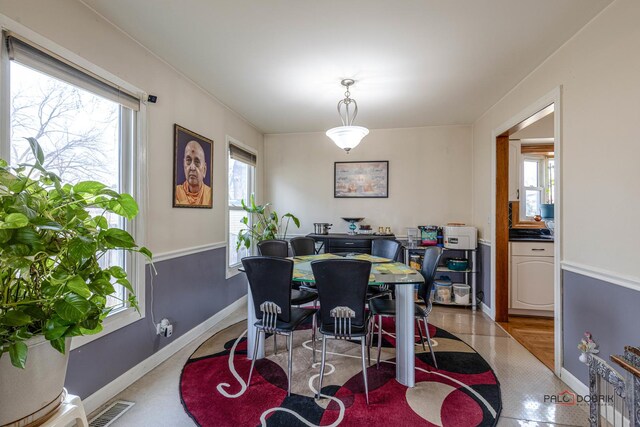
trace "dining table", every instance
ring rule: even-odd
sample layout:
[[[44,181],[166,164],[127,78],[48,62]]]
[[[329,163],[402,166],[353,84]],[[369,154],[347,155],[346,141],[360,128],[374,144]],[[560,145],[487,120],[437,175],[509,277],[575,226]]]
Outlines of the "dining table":
[[[292,281],[295,282],[311,284],[315,282],[311,265],[312,261],[343,257],[368,261],[372,263],[369,286],[394,285],[395,289],[396,319],[395,323],[396,345],[396,381],[408,387],[415,387],[415,336],[414,325],[415,321],[414,304],[414,286],[424,282],[424,278],[420,272],[402,263],[388,259],[367,254],[345,253],[341,254],[325,253],[323,254],[293,257],[294,265]],[[247,283],[248,295],[247,348],[252,349],[257,336],[254,325],[256,321],[254,306],[250,287]],[[264,340],[259,340],[257,359],[264,358]],[[252,353],[248,351],[248,358],[252,357]]]

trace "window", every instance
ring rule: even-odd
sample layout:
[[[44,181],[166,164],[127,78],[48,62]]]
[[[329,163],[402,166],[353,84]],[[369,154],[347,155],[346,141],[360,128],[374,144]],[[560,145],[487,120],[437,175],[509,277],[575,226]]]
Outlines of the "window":
[[[530,219],[540,214],[540,205],[544,203],[553,203],[554,183],[554,159],[551,155],[543,156],[524,155],[522,165],[522,189],[521,193],[524,194],[524,203],[521,207],[523,216]]]
[[[234,143],[229,143],[228,158],[228,240],[228,268],[237,268],[240,264],[242,258],[249,255],[251,251],[243,247],[236,251],[237,241],[238,232],[246,227],[240,222],[245,215],[241,202],[243,199],[247,204],[251,195],[255,193],[255,170],[257,158],[255,154],[239,146],[237,141]]]
[[[97,180],[116,191],[129,193],[139,201],[144,199],[141,191],[143,175],[135,172],[145,170],[135,155],[139,151],[138,128],[141,107],[138,99],[102,78],[91,74],[48,51],[11,33],[3,33],[3,62],[8,73],[2,73],[2,85],[9,88],[8,98],[3,101],[9,108],[9,142],[3,142],[3,153],[7,153],[12,166],[34,161],[26,137],[36,137],[45,154],[45,167],[59,175],[63,181],[73,184],[85,180]],[[113,251],[100,261],[105,265],[118,265],[125,268],[143,308],[144,304],[143,262],[136,256],[119,251]],[[109,316],[113,318],[133,312],[128,306],[126,288],[115,284],[116,292],[108,298],[108,305],[113,308]],[[110,225],[126,229],[142,245],[142,235],[135,223],[114,215],[106,217]],[[104,322],[105,330],[110,331],[109,322]],[[141,318],[136,312],[134,321]],[[95,214],[103,214],[98,208]]]

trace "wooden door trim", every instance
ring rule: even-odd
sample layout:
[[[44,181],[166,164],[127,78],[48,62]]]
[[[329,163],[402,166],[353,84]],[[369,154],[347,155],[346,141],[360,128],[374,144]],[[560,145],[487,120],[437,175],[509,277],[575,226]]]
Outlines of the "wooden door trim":
[[[495,249],[496,258],[495,263],[495,321],[500,322],[508,322],[509,283],[508,277],[509,271],[508,243],[509,241],[508,195],[509,187],[509,140],[508,133],[504,133],[496,138],[496,198]]]

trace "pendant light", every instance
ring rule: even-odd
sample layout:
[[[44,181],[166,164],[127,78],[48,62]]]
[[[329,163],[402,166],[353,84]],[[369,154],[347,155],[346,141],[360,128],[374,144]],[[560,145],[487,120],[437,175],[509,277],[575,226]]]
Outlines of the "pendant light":
[[[341,84],[346,87],[345,98],[339,101],[337,107],[343,126],[336,127],[328,130],[325,134],[339,147],[345,150],[348,154],[350,150],[357,146],[361,141],[369,132],[368,128],[352,125],[358,111],[357,103],[354,99],[350,98],[350,94],[349,87],[356,82],[352,79],[342,79]]]

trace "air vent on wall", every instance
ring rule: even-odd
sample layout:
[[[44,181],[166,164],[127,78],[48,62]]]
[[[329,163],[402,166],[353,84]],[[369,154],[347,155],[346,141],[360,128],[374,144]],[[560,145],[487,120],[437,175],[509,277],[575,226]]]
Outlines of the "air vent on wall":
[[[109,426],[135,404],[134,402],[122,401],[116,401],[113,403],[95,417],[89,421],[89,427],[105,427]]]

